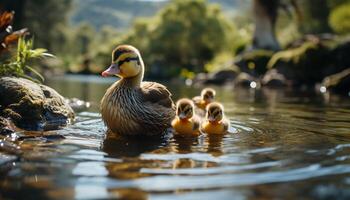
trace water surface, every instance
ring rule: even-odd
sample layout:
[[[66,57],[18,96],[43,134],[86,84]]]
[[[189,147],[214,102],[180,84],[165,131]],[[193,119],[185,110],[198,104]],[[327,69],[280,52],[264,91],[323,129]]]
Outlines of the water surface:
[[[70,99],[74,97],[90,102],[91,108],[79,111],[75,124],[58,131],[42,133],[18,133],[2,139],[0,145],[0,198],[53,199],[102,199],[113,198],[136,199],[300,199],[350,199],[350,103],[349,99],[328,94],[316,94],[312,92],[266,89],[240,89],[229,86],[221,87],[214,87],[217,91],[217,97],[224,105],[226,114],[231,124],[230,133],[223,136],[175,137],[169,135],[160,139],[129,139],[105,137],[105,129],[98,111],[98,104],[106,89],[114,79],[102,79],[92,76],[67,76],[50,80],[48,84]],[[166,83],[176,99],[182,97],[191,97],[199,93],[201,88],[191,87],[170,83]],[[64,140],[56,135],[64,135]],[[27,137],[33,134],[37,137]]]

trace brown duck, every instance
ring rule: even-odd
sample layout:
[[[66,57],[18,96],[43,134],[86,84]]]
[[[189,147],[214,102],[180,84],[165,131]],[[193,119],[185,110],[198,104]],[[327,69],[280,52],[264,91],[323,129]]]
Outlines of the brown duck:
[[[135,47],[128,45],[120,45],[112,52],[112,63],[110,67],[102,73],[102,76],[118,75],[121,79],[108,88],[101,102],[101,110],[102,118],[109,130],[116,134],[123,135],[159,135],[163,134],[170,124],[175,115],[175,107],[171,98],[171,94],[166,87],[158,83],[152,82],[142,82],[144,74],[144,64],[141,56],[139,52]]]

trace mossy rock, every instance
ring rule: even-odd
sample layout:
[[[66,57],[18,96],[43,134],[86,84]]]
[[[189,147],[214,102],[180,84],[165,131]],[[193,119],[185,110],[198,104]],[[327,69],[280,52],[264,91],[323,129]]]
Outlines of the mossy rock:
[[[287,81],[284,75],[279,73],[278,72],[276,69],[270,69],[270,70],[266,72],[266,73],[262,79],[261,82],[263,86],[265,86],[273,88],[277,88],[287,86]]]
[[[329,90],[338,93],[348,95],[350,94],[350,68],[346,69],[341,72],[328,76],[323,80],[322,85],[326,87]]]
[[[10,122],[6,119],[2,117],[0,117],[0,135],[8,135],[14,132],[16,131],[10,126]]]
[[[234,85],[238,87],[250,87],[251,82],[255,81],[256,82],[257,82],[256,78],[249,74],[244,72],[241,72],[236,78],[234,81]]]
[[[212,73],[208,75],[208,77],[204,82],[204,84],[211,84],[222,85],[226,83],[234,80],[238,74],[239,73],[235,70],[227,69],[223,69],[225,70],[220,70]]]
[[[293,81],[295,85],[312,85],[320,82],[327,76],[339,72],[349,66],[350,62],[348,54],[350,47],[349,41],[340,41],[332,37],[324,38],[314,36],[313,39],[306,40],[305,42],[299,44],[299,46],[294,46],[288,49],[275,53],[267,65],[269,69],[275,68],[288,79]]]
[[[267,64],[274,53],[273,51],[265,50],[255,50],[251,51],[245,52],[239,56],[238,55],[234,64],[238,66],[241,72],[244,72],[257,77],[262,75],[266,73],[267,69]]]
[[[8,77],[1,77],[0,80],[0,103],[0,112],[1,116],[11,119],[17,127],[27,130],[49,130],[58,129],[59,127],[67,125],[74,117],[74,113],[70,106],[65,101],[63,97],[50,87],[22,78]]]

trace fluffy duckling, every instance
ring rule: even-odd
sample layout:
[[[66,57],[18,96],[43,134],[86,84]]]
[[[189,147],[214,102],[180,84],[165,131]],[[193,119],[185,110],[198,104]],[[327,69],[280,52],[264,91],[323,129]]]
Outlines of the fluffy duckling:
[[[192,99],[195,105],[199,108],[203,110],[205,110],[207,105],[212,102],[213,102],[216,94],[216,91],[214,89],[210,88],[205,88],[201,91],[201,95],[199,96],[197,96]]]
[[[178,134],[191,135],[198,135],[199,133],[199,122],[195,119],[194,114],[194,107],[193,102],[189,99],[185,99],[185,98],[177,101],[176,106],[176,116],[173,120],[171,124],[174,129]]]
[[[144,64],[141,56],[139,52],[135,47],[128,45],[120,45],[112,53],[112,63],[110,67],[101,74],[104,76],[117,75],[121,79],[114,83],[106,92],[101,101],[101,110],[102,118],[109,130],[116,134],[123,135],[159,135],[163,134],[170,124],[175,115],[175,107],[171,98],[171,94],[166,87],[158,83],[152,82],[142,82],[144,74]]]
[[[219,103],[213,102],[214,103],[210,103],[207,107],[206,117],[204,121],[201,126],[201,130],[206,133],[209,134],[224,134],[228,129],[228,125],[229,125],[227,120],[224,116],[223,106]]]

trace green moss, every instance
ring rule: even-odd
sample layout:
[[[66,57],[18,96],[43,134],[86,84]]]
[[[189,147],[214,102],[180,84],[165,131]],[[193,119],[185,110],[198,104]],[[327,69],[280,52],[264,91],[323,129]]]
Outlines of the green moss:
[[[329,19],[329,23],[332,29],[336,32],[340,34],[349,34],[350,32],[350,3],[346,3],[344,4],[339,6],[334,9],[331,13]]]
[[[268,68],[270,69],[274,67],[277,63],[277,62],[281,61],[286,62],[290,62],[297,65],[298,64],[303,60],[301,59],[305,59],[308,51],[318,50],[318,45],[312,42],[305,42],[304,44],[299,47],[291,49],[283,50],[285,51],[280,51],[274,54],[269,61],[267,65]]]

